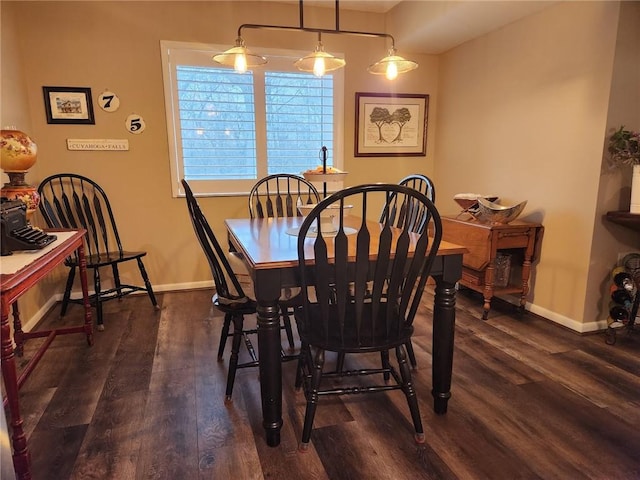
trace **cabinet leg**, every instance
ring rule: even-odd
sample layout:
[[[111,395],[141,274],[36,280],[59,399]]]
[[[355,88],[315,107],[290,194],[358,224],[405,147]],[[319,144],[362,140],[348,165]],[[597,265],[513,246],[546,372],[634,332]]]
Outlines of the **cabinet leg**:
[[[485,291],[483,310],[483,314],[482,318],[483,320],[487,320],[491,306],[491,302],[493,290],[491,286],[491,296],[487,296]]]

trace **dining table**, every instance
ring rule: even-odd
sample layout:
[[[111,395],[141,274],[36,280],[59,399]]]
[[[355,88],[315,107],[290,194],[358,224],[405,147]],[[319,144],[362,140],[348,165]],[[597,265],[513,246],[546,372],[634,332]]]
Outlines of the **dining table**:
[[[279,445],[282,423],[282,376],[279,299],[283,288],[298,286],[298,274],[297,231],[304,217],[282,218],[234,218],[225,220],[229,243],[229,247],[240,254],[253,280],[257,305],[258,347],[262,413],[267,445],[274,447]],[[432,385],[433,407],[436,414],[445,414],[451,393],[456,305],[456,285],[462,275],[462,258],[467,249],[463,246],[441,241],[430,275],[435,280],[433,314],[432,367]],[[347,216],[344,224],[358,226],[362,221],[354,216]],[[349,241],[355,242],[356,235],[348,235]],[[370,256],[376,256],[373,247]]]

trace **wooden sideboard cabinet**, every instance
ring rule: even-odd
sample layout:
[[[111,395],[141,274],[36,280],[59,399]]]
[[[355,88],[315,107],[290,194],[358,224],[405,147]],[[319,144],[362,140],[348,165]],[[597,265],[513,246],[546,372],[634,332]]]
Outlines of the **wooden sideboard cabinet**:
[[[491,301],[493,295],[510,294],[520,294],[520,307],[523,311],[529,289],[529,280],[532,262],[538,254],[544,228],[541,224],[524,222],[516,220],[508,224],[483,224],[473,218],[469,220],[443,216],[443,240],[465,246],[468,250],[463,259],[463,273],[459,284],[484,294],[483,319],[488,319]],[[510,254],[510,279],[506,286],[495,286],[496,258],[499,253]]]

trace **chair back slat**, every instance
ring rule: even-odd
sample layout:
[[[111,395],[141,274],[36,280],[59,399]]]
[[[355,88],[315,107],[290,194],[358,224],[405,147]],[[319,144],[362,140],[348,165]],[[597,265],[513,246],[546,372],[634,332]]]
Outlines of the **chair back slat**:
[[[54,196],[54,201],[60,206],[57,210],[62,220],[63,218],[67,228],[77,228],[81,227],[81,224],[77,222],[74,217],[73,212],[74,211],[71,207],[71,203],[65,191],[61,188],[60,200],[58,200],[58,196]]]
[[[197,238],[207,259],[212,274],[218,297],[231,303],[243,303],[249,300],[242,288],[227,259],[225,253],[215,235],[200,207],[189,185],[186,180],[182,179],[181,182],[185,191],[188,209],[191,221]]]
[[[267,176],[257,182],[253,187],[249,195],[249,211],[251,218],[291,217],[302,216],[297,208],[299,204],[311,204],[319,202],[320,196],[314,185],[303,178],[295,175],[282,173]]]
[[[48,199],[41,199],[40,206],[41,210],[46,211],[49,216],[54,219],[54,223],[50,227],[57,228],[70,228],[65,223],[66,218],[55,215],[54,210],[60,210],[60,203],[56,198],[53,203]]]
[[[97,220],[96,229],[102,232],[102,240],[104,243],[106,252],[111,251],[109,243],[109,239],[107,235],[108,230],[107,225],[103,212],[102,204],[98,197],[94,197],[93,207],[95,214],[95,220]],[[87,204],[87,210],[90,211],[90,208]]]
[[[442,236],[440,216],[432,202],[423,194],[407,186],[391,184],[373,184],[348,188],[336,193],[319,203],[309,214],[301,226],[298,239],[299,273],[301,281],[303,304],[301,311],[303,321],[301,327],[304,332],[322,332],[321,347],[330,350],[355,351],[362,348],[379,349],[405,343],[410,338],[413,320]],[[388,214],[395,206],[404,204],[413,205],[428,213],[433,225],[431,231],[414,232],[410,221],[396,226]],[[351,214],[360,216],[362,220],[354,233],[345,227],[345,205],[361,205]],[[383,215],[384,219],[376,229],[372,229],[366,219],[370,217],[369,205],[378,205],[384,203]],[[334,231],[321,221],[322,212],[331,206],[339,222]]]
[[[43,180],[39,186],[38,191],[41,197],[40,209],[45,221],[49,227],[62,228],[82,228],[88,231],[84,239],[87,256],[117,255],[122,256],[123,250],[113,212],[107,196],[103,189],[94,181],[79,174],[63,173],[50,176]]]
[[[96,254],[100,249],[100,239],[103,238],[94,221],[93,214],[91,210],[90,203],[83,186],[82,196],[81,199],[74,193],[74,204],[78,213],[78,216],[81,220],[83,226],[88,232],[88,236],[94,240],[89,243],[96,246]],[[106,252],[106,246],[104,250]]]
[[[286,214],[282,214],[287,217],[297,216],[297,214],[294,214],[294,206],[293,197],[291,194],[290,184],[288,182],[287,185],[287,192],[285,200]]]
[[[268,217],[274,217],[273,200],[271,194],[269,190],[269,184],[267,184],[266,187],[266,191],[265,202],[267,214]]]
[[[278,183],[275,185],[276,189],[275,199],[276,209],[276,216],[281,217],[285,216],[284,215],[283,200],[283,196],[280,190],[280,184]]]

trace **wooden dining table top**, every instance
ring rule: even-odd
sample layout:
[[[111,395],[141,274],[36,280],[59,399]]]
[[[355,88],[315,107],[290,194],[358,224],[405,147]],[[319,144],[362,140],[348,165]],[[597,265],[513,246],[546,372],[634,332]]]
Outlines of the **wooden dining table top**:
[[[232,243],[243,255],[252,268],[257,270],[279,268],[288,268],[297,266],[298,262],[297,242],[298,238],[296,231],[303,222],[304,217],[288,217],[284,218],[225,219],[225,223]],[[445,255],[464,254],[468,250],[463,246],[443,241],[439,245],[437,256]],[[348,215],[345,219],[345,226],[355,229],[363,222],[360,218]],[[375,221],[367,221],[367,226],[370,232],[382,229],[382,225]],[[377,251],[378,246],[375,235],[372,235],[371,248],[372,254]],[[353,247],[355,253],[355,234],[347,236],[349,240],[349,248]],[[309,253],[312,259],[312,241],[309,241]],[[332,242],[328,242],[328,248],[332,247]]]

